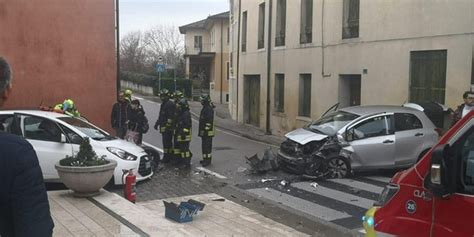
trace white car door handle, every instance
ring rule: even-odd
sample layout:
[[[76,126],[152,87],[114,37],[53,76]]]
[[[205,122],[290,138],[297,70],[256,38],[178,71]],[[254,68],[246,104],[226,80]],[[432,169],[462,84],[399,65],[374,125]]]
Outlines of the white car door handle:
[[[415,136],[418,137],[425,135],[422,133],[416,133]]]
[[[394,143],[394,142],[395,141],[391,140],[388,139],[382,142],[385,144],[389,144]]]

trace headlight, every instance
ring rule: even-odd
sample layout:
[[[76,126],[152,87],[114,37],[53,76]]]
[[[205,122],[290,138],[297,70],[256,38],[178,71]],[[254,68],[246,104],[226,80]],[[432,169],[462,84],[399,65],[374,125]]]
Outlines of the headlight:
[[[119,148],[109,147],[107,147],[107,150],[118,157],[124,160],[133,161],[137,160],[137,156],[135,156]]]
[[[374,206],[383,206],[389,202],[395,195],[398,191],[400,186],[392,184],[388,184],[380,195],[378,199],[374,204]]]

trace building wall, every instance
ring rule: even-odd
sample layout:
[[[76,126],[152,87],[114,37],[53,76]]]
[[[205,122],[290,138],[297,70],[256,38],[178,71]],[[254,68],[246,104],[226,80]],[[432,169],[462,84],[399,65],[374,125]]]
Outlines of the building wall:
[[[40,104],[51,105],[62,102],[66,98],[74,99],[81,113],[90,120],[101,127],[110,130],[110,118],[111,108],[116,99],[115,23],[114,1],[106,0],[45,0],[41,1],[21,0],[0,0],[0,55],[4,56],[11,64],[13,71],[13,94],[4,108],[37,108]]]
[[[194,49],[194,36],[198,35],[202,35],[203,52],[209,53],[214,53],[213,59],[210,68],[210,92],[211,100],[217,103],[226,103],[226,96],[228,93],[229,89],[227,77],[227,63],[229,60],[229,45],[227,42],[227,29],[229,26],[228,20],[224,20],[214,19],[211,23],[208,29],[190,29],[186,31],[185,38],[186,54],[198,55],[199,50]],[[190,61],[188,57],[186,60],[186,71],[189,76],[189,65]]]
[[[346,74],[361,74],[361,105],[382,104],[400,105],[409,100],[410,51],[447,49],[447,68],[445,102],[450,108],[462,102],[461,94],[470,88],[474,41],[474,2],[469,0],[447,1],[443,0],[397,1],[360,1],[359,38],[342,40],[342,18],[343,0],[333,0],[329,1],[313,0],[313,41],[309,44],[299,44],[300,24],[300,0],[287,0],[286,27],[286,45],[281,47],[274,47],[277,1],[273,0],[270,92],[271,108],[270,125],[272,133],[281,135],[296,128],[300,127],[317,118],[339,100],[339,76]],[[242,0],[241,12],[248,11],[247,52],[240,52],[240,63],[234,62],[233,67],[239,70],[232,85],[239,85],[237,97],[239,101],[232,101],[229,107],[233,117],[244,124],[243,92],[245,82],[244,75],[257,74],[261,76],[260,111],[260,128],[265,128],[266,116],[267,50],[257,50],[258,5],[263,1]],[[311,104],[311,117],[298,117],[299,74],[312,73]],[[274,73],[285,73],[285,104],[283,113],[274,112]],[[233,16],[238,18],[238,1],[233,1]],[[266,23],[268,24],[268,6],[270,1],[266,0]],[[232,87],[230,93],[237,93],[237,87]],[[232,29],[237,30],[239,17]],[[232,47],[233,55],[237,55],[236,47]],[[321,21],[324,10],[324,22]],[[236,38],[236,32],[231,33]],[[232,41],[237,44],[237,39]]]

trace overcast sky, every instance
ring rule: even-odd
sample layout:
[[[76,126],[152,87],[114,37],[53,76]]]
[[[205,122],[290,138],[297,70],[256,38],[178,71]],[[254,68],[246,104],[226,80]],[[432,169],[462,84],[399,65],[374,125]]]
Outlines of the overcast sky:
[[[155,25],[170,25],[178,27],[184,25],[204,19],[209,15],[211,15],[227,11],[229,10],[229,4],[228,0],[120,0],[120,35],[122,37],[129,32],[139,30],[145,30]]]

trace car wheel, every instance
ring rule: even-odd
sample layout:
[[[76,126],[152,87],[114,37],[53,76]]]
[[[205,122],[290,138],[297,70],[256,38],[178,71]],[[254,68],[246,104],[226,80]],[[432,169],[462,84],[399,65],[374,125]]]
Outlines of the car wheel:
[[[311,159],[307,160],[304,169],[304,174],[314,178],[316,178],[324,176],[325,174],[326,169],[324,159],[318,156],[315,156]]]
[[[328,169],[328,178],[344,178],[348,176],[350,174],[351,170],[349,162],[345,159],[341,157],[337,156],[339,157],[335,157],[328,159],[327,163]]]

